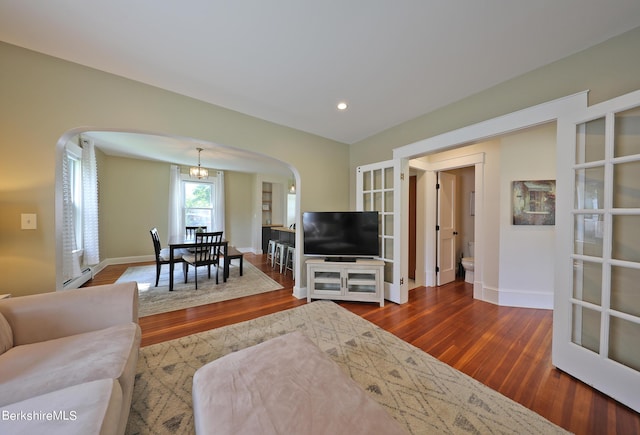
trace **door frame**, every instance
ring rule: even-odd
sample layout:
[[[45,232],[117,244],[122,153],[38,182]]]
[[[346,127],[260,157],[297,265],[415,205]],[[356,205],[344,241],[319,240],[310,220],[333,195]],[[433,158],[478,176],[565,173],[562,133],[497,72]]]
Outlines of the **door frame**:
[[[437,264],[437,255],[435,247],[437,242],[437,233],[435,229],[437,224],[437,195],[435,188],[437,181],[437,173],[470,166],[474,166],[475,203],[474,238],[476,255],[474,261],[474,298],[482,300],[492,301],[493,296],[483,290],[482,281],[482,266],[483,262],[481,254],[484,244],[484,238],[482,229],[484,225],[484,215],[483,211],[484,203],[484,174],[485,152],[469,154],[436,162],[427,162],[420,160],[410,160],[411,168],[419,169],[425,172],[426,195],[421,205],[418,201],[418,207],[421,207],[425,218],[424,226],[428,229],[425,235],[425,242],[422,246],[425,264],[425,272],[424,281],[426,286],[437,286],[436,268]]]
[[[588,99],[588,91],[584,91],[527,108],[428,138],[394,149],[393,154],[394,160],[409,160],[411,166],[426,171],[427,184],[435,185],[434,166],[414,159],[454,148],[459,148],[513,132],[549,122],[557,122],[559,118],[568,113],[574,113],[587,107]],[[483,238],[483,216],[484,180],[483,165],[479,163],[476,167],[475,179],[476,183],[475,249],[476,249],[474,293],[474,298],[498,303],[498,295],[493,291],[485,291],[483,287],[483,268],[482,260],[485,248]],[[434,231],[428,231],[425,249],[426,273],[426,285],[435,285],[435,252],[431,252],[435,244],[435,222],[429,220],[433,213],[426,213],[426,225]],[[425,204],[426,210],[433,210],[436,204],[427,196]],[[566,143],[566,137],[562,137],[558,128],[557,144]],[[452,163],[440,162],[432,165],[444,169]],[[403,239],[402,253],[408,251],[408,241]],[[400,217],[405,220],[409,209],[402,209]],[[461,164],[456,167],[470,166]],[[563,167],[559,166],[557,170],[561,171]]]

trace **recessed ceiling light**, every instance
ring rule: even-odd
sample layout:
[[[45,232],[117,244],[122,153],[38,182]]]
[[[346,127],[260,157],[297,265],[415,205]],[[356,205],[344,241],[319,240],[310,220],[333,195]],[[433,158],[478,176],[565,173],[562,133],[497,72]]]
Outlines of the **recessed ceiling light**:
[[[348,106],[346,102],[339,102],[337,105],[337,109],[342,111],[346,110]]]

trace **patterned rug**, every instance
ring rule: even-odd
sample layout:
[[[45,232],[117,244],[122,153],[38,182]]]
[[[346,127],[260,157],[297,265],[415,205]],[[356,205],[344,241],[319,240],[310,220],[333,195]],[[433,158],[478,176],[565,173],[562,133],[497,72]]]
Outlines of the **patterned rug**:
[[[224,355],[293,331],[301,331],[326,353],[412,434],[549,434],[566,432],[537,414],[369,322],[330,301],[318,301],[302,306],[233,325],[142,348],[140,355],[127,434],[194,434],[191,391],[193,373],[203,365]]]
[[[243,265],[243,276],[239,276],[239,266],[232,263],[230,267],[230,275],[225,284],[220,269],[219,284],[215,283],[215,272],[212,268],[212,277],[208,280],[207,267],[198,267],[198,290],[195,290],[194,276],[195,268],[189,267],[188,282],[184,283],[182,266],[177,264],[174,274],[174,291],[168,291],[169,276],[169,268],[164,264],[162,268],[158,287],[154,287],[155,282],[156,266],[152,265],[130,267],[125,272],[116,282],[123,282],[134,281],[138,283],[139,293],[139,313],[140,317],[192,307],[266,292],[282,288],[280,284],[270,278],[246,260]]]

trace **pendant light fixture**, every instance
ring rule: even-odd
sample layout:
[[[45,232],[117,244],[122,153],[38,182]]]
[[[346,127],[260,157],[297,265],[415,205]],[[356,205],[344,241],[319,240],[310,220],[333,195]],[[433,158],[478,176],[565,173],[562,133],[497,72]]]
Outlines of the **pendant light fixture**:
[[[200,156],[200,154],[203,149],[204,148],[197,148],[198,152],[198,166],[196,167],[190,167],[190,176],[193,178],[203,179],[204,178],[208,178],[208,169],[204,168],[201,167]]]

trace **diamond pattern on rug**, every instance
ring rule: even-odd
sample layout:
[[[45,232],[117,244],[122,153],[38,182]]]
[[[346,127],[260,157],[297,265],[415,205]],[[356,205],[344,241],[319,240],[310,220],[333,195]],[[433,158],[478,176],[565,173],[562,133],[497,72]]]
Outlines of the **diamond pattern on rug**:
[[[127,430],[127,434],[155,434],[194,433],[191,398],[192,378],[196,370],[206,363],[230,353],[294,331],[301,331],[333,360],[412,434],[467,434],[471,433],[530,434],[568,433],[537,414],[369,322],[330,301],[317,301],[299,307],[236,324],[146,347],[141,349],[130,417]]]

